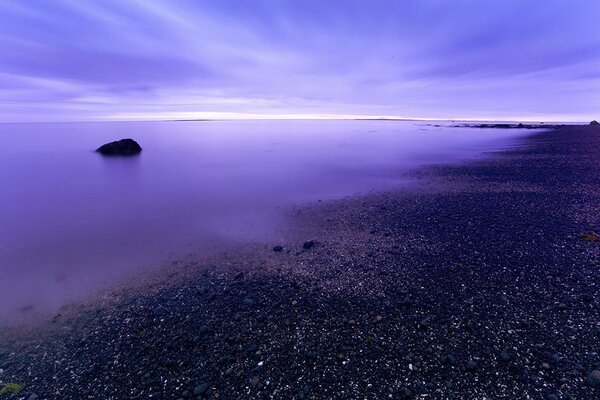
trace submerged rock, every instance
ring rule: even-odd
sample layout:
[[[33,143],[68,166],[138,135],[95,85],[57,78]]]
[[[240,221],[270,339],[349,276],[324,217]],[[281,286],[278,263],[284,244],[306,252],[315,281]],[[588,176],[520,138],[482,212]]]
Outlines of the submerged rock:
[[[120,155],[125,156],[134,155],[140,153],[142,150],[141,146],[133,139],[127,138],[105,144],[95,150],[103,155]]]

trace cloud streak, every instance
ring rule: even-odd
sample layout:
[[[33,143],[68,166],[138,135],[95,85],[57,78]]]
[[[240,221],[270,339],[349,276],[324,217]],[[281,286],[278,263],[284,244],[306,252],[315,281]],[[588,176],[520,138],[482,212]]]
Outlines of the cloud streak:
[[[600,3],[593,0],[501,1],[482,0],[326,1],[307,0],[299,1],[218,0],[209,2],[191,1],[47,1],[35,0],[24,2],[0,0],[0,121],[135,119],[160,119],[171,116],[329,114],[352,115],[389,115],[432,118],[556,119],[585,120],[600,114],[600,33],[595,16],[600,15]]]

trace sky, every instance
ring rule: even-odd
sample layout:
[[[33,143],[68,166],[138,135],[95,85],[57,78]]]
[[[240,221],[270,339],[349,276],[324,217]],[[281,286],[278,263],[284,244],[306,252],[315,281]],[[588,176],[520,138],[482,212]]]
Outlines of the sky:
[[[0,0],[0,122],[128,120],[215,118],[292,118],[385,117],[447,119],[581,121],[600,119],[600,1],[596,0],[276,0],[88,0]]]

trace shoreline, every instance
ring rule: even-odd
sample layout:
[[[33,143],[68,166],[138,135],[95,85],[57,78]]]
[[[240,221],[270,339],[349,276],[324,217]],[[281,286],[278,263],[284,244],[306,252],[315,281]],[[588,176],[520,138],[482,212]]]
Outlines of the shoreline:
[[[579,233],[600,228],[596,210],[600,193],[600,165],[595,162],[594,149],[600,145],[599,129],[585,126],[543,126],[551,130],[521,138],[523,146],[474,161],[420,169],[415,175],[431,181],[421,189],[385,193],[335,201],[301,210],[292,218],[298,222],[296,240],[275,253],[271,246],[250,246],[247,251],[204,262],[208,268],[190,265],[170,282],[115,299],[109,306],[87,309],[78,317],[59,319],[46,339],[33,336],[0,344],[0,382],[23,384],[22,399],[34,394],[47,399],[140,398],[164,399],[195,398],[410,398],[426,395],[432,398],[530,397],[535,398],[593,398],[600,391],[586,382],[589,372],[600,367],[600,317],[597,312],[600,277],[597,266],[598,244],[579,239]],[[300,237],[316,242],[307,249]]]

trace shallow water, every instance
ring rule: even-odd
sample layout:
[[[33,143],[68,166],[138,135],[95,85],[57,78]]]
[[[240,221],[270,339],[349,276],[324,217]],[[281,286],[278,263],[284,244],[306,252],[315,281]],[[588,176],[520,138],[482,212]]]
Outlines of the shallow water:
[[[276,240],[279,225],[287,207],[407,184],[399,178],[399,172],[430,163],[446,163],[480,156],[482,152],[509,146],[524,131],[514,130],[434,127],[424,122],[369,121],[199,121],[195,122],[148,122],[36,124],[0,124],[0,273],[0,323],[21,315],[55,311],[62,305],[88,295],[134,270],[191,253],[200,253],[216,243],[237,240]],[[129,158],[104,158],[93,150],[103,143],[126,137],[136,138],[144,149],[141,155]]]

